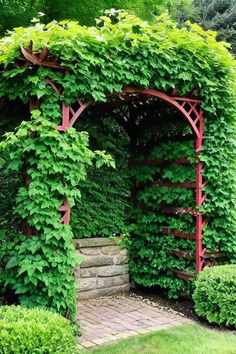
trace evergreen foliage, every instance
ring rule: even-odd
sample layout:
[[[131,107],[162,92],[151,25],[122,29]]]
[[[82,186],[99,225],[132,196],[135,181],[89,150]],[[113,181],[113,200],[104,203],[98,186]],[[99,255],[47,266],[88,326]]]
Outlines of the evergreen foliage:
[[[77,97],[102,103],[108,101],[107,93],[121,92],[124,86],[128,85],[151,88],[166,92],[176,89],[180,97],[193,92],[201,99],[205,120],[205,143],[200,157],[205,165],[203,178],[209,182],[205,188],[208,198],[202,209],[210,221],[204,231],[204,244],[213,252],[218,248],[225,252],[228,260],[235,261],[236,240],[235,185],[235,62],[223,43],[217,43],[214,32],[206,32],[196,25],[188,23],[181,28],[163,14],[152,25],[128,13],[114,12],[97,20],[97,27],[83,27],[75,22],[64,21],[60,23],[53,22],[47,25],[38,23],[28,28],[19,28],[0,41],[0,97],[8,97],[11,101],[17,98],[27,103],[31,95],[40,99],[39,111],[33,113],[31,121],[23,122],[14,134],[8,134],[0,147],[9,159],[8,168],[19,171],[22,165],[22,155],[29,159],[30,182],[28,186],[19,189],[16,201],[16,213],[22,218],[26,218],[31,226],[37,230],[36,235],[28,239],[17,238],[17,247],[12,250],[7,266],[9,271],[5,284],[10,284],[18,293],[21,303],[30,306],[38,305],[53,308],[64,314],[68,306],[74,314],[74,287],[72,270],[76,262],[71,241],[73,235],[70,227],[59,223],[60,215],[57,210],[64,197],[68,198],[72,206],[80,199],[80,184],[86,179],[86,172],[92,165],[92,160],[97,156],[97,166],[104,162],[114,168],[113,158],[101,151],[97,153],[88,144],[88,135],[72,128],[65,134],[61,134],[54,129],[60,122],[61,116],[60,105],[61,101],[72,104]],[[130,268],[134,281],[145,286],[159,285],[169,290],[169,295],[174,296],[181,290],[188,290],[188,285],[173,276],[173,267],[192,269],[193,265],[183,260],[176,260],[169,252],[170,248],[180,247],[185,249],[194,248],[192,243],[158,234],[161,226],[181,227],[191,231],[193,226],[191,218],[184,215],[177,220],[160,214],[159,209],[162,204],[178,203],[182,206],[193,206],[194,196],[191,191],[174,191],[161,187],[152,189],[139,189],[137,196],[137,203],[147,203],[148,209],[141,212],[140,208],[131,208],[129,233]],[[150,98],[138,106],[135,117],[124,115],[130,128],[128,136],[137,140],[135,163],[146,157],[141,148],[147,148],[149,158],[161,158],[192,157],[193,145],[173,143],[171,137],[190,133],[185,121],[171,109],[160,103],[160,112],[155,111],[156,103]],[[132,183],[156,180],[156,175],[171,181],[181,181],[193,177],[194,156],[188,166],[164,166],[161,170],[150,167],[144,170],[133,165],[129,172]],[[32,39],[36,52],[47,46],[52,57],[70,70],[70,74],[31,65],[20,65],[20,45],[27,47]],[[46,85],[46,77],[62,87],[62,94],[60,98],[51,87]],[[110,138],[100,146],[114,152],[114,157],[120,153],[113,146],[115,140]],[[122,185],[121,209],[126,208],[128,193],[124,192],[126,180],[125,173]],[[157,123],[146,128],[143,123],[154,117]],[[88,181],[87,192],[94,181],[92,177]],[[99,231],[94,227],[87,235]],[[117,159],[123,171],[124,162]],[[165,137],[165,141],[158,145],[158,140]],[[168,115],[170,124],[164,125]],[[112,180],[107,172],[105,180]],[[123,134],[121,145],[126,143]],[[119,223],[114,229],[123,228]],[[96,184],[102,176],[96,176]],[[115,132],[117,128],[113,127],[111,131]],[[92,119],[88,125],[92,126]]]
[[[231,43],[233,52],[236,53],[236,4],[235,0],[204,0],[198,1],[198,0],[194,2],[195,4],[198,18],[198,22],[205,28],[214,30],[218,32],[217,40],[223,40]]]

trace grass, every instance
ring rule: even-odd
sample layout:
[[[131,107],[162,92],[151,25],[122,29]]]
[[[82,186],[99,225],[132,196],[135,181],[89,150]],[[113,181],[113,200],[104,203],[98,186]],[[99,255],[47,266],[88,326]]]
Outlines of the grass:
[[[122,341],[118,343],[87,351],[90,354],[140,354],[210,354],[236,354],[236,335],[215,330],[208,329],[198,325],[183,325],[171,329],[159,331],[154,333],[136,336]]]

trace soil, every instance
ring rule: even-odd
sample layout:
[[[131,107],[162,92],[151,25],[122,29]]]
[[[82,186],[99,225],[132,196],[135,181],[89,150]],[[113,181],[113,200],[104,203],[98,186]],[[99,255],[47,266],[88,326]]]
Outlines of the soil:
[[[179,313],[181,315],[194,320],[199,321],[198,317],[196,315],[194,310],[194,306],[193,302],[190,298],[183,296],[177,299],[168,299],[166,294],[162,291],[159,289],[153,288],[149,289],[145,288],[136,288],[132,293],[137,296],[138,296],[147,301],[149,301],[153,303],[157,303],[160,306],[169,310],[172,310]]]

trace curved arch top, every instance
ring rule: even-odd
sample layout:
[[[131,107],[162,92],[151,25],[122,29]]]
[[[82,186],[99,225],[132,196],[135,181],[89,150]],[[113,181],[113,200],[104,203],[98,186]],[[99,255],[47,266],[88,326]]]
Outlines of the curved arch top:
[[[120,93],[110,94],[106,97],[112,97],[124,94],[138,94],[152,97],[156,97],[168,103],[179,111],[188,121],[195,135],[195,152],[197,157],[202,146],[203,136],[203,114],[200,106],[201,100],[183,97],[173,97],[154,89],[146,89],[134,87],[125,87]],[[56,127],[57,130],[65,132],[71,127],[72,127],[84,110],[94,103],[94,101],[90,101],[86,103],[82,103],[81,99],[77,98],[78,107],[76,111],[70,106],[62,104],[62,124]],[[195,216],[196,218],[196,231],[194,235],[196,242],[196,273],[199,273],[202,269],[204,265],[204,251],[202,247],[202,232],[204,225],[202,213],[197,212]],[[196,207],[200,207],[205,200],[206,196],[203,191],[204,184],[202,178],[202,172],[203,168],[202,163],[198,158],[196,168],[196,182],[194,186],[196,190]],[[70,217],[70,206],[66,200],[59,210],[65,212],[60,222],[69,223]],[[188,273],[176,270],[179,277],[183,279],[188,280],[190,276]],[[52,88],[57,89],[53,83],[49,82]],[[168,184],[171,185],[173,188],[173,184]]]
[[[173,97],[166,94],[160,91],[153,89],[148,89],[136,87],[132,87],[128,86],[118,93],[108,94],[107,97],[111,97],[118,96],[124,94],[137,94],[149,96],[158,98],[167,102],[171,105],[175,107],[187,120],[191,127],[196,137],[200,141],[198,145],[200,147],[203,136],[203,115],[200,106],[201,101],[197,99],[188,98],[184,97]],[[77,101],[78,105],[78,109],[76,111],[70,106],[68,106],[63,103],[62,112],[62,124],[56,127],[60,131],[66,131],[75,124],[76,121],[83,112],[87,108],[96,101],[91,101],[84,103],[78,97]],[[48,83],[55,89],[54,85],[50,82]]]
[[[201,127],[202,123],[201,121],[202,113],[200,107],[200,105],[201,101],[197,99],[193,99],[184,97],[172,97],[160,91],[153,89],[145,89],[133,87],[125,87],[123,91],[121,92],[128,93],[138,93],[140,94],[159,98],[167,102],[178,109],[184,116],[188,121],[197,137],[199,138],[201,133],[199,128],[201,128],[197,126],[198,121],[199,122]],[[195,114],[194,119],[193,119],[191,115]],[[199,110],[198,112],[198,108],[199,106]],[[188,105],[188,107],[185,106]]]

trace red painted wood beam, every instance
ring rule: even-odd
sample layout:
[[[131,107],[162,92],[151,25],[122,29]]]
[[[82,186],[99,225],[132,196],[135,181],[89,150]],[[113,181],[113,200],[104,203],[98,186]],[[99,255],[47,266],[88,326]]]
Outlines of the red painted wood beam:
[[[177,163],[175,164],[185,165],[190,163],[188,159],[184,158],[180,158],[180,159],[173,160],[175,159],[169,160],[160,159],[158,160],[146,160],[140,161],[140,164],[143,164],[153,166],[160,166],[166,164]]]
[[[190,239],[196,239],[196,234],[194,233],[187,233],[183,231],[179,230],[171,229],[167,227],[164,227],[161,231],[161,233],[165,235],[169,235],[181,238]]]
[[[196,211],[192,208],[187,209],[185,208],[179,208],[169,207],[167,208],[163,208],[161,211],[162,213],[167,214],[189,214],[193,216],[196,216],[200,213]]]
[[[191,259],[189,260],[195,259],[195,253],[191,253],[190,251],[186,251],[180,250],[170,249],[171,254],[177,257],[182,258]]]
[[[147,184],[147,186],[148,188],[153,187],[160,186],[174,188],[191,188],[195,189],[196,187],[196,183],[194,182],[173,183],[169,182],[151,182]]]
[[[188,280],[195,277],[195,274],[190,273],[182,271],[176,269],[175,268],[174,273],[177,277],[182,279],[186,281],[190,281]]]

